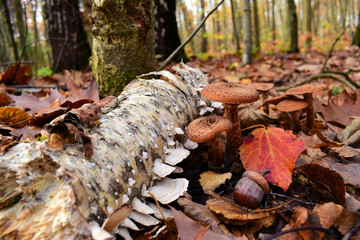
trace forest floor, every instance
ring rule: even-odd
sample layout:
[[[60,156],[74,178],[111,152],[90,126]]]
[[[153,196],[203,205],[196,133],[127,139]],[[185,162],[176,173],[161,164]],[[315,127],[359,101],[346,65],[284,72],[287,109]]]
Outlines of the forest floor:
[[[270,181],[270,192],[254,210],[236,205],[232,200],[234,187],[243,172],[229,172],[224,169],[215,171],[208,168],[208,148],[202,144],[190,154],[189,159],[180,165],[185,172],[171,175],[174,177],[186,177],[190,182],[188,194],[173,204],[175,221],[160,223],[168,228],[155,238],[150,238],[161,226],[144,228],[139,232],[132,232],[134,239],[176,239],[179,233],[180,239],[236,239],[275,239],[276,233],[289,231],[277,239],[360,239],[360,105],[360,50],[356,47],[350,47],[334,53],[329,58],[327,53],[313,51],[308,53],[288,54],[283,53],[255,55],[252,65],[242,65],[240,56],[230,55],[203,60],[193,59],[186,65],[197,68],[209,76],[210,83],[223,81],[233,83],[274,83],[275,87],[268,92],[269,98],[283,96],[286,89],[301,83],[320,83],[326,85],[327,90],[314,93],[316,116],[315,126],[310,132],[306,127],[306,111],[298,113],[302,125],[301,130],[295,130],[292,122],[282,117],[275,104],[270,104],[270,114],[264,113],[262,102],[258,101],[241,110],[240,120],[243,128],[261,124],[268,128],[250,129],[243,132],[245,138],[240,155],[250,150],[245,145],[259,139],[258,136],[265,133],[272,142],[272,133],[278,129],[293,130],[293,133],[286,131],[274,134],[281,139],[279,144],[274,145],[269,154],[279,158],[275,165],[287,165],[283,169],[274,167],[273,175],[285,175],[277,181]],[[71,108],[75,108],[85,103],[99,100],[96,86],[91,83],[91,73],[72,72],[72,76],[54,75],[31,80],[31,76],[27,75],[29,68],[25,66],[19,67],[15,66],[2,75],[0,90],[0,106],[22,106],[22,109],[6,107],[0,109],[0,131],[2,135],[0,152],[4,152],[16,141],[22,139],[36,139],[39,135],[43,125]],[[283,162],[281,155],[291,155],[295,150],[292,144],[302,142],[301,151],[292,158],[293,163]],[[250,160],[265,168],[268,162],[259,157]],[[68,91],[60,90],[49,90],[48,86],[66,86]],[[19,93],[23,89],[29,93],[21,96],[7,95]],[[9,80],[15,70],[18,72],[15,79]],[[31,85],[35,87],[18,87],[14,85]],[[81,88],[90,85],[85,91]],[[285,178],[290,178],[287,184]]]

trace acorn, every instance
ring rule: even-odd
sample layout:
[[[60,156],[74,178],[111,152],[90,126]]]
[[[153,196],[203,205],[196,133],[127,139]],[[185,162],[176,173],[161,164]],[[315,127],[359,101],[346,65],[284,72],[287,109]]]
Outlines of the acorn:
[[[243,177],[239,180],[234,189],[234,193],[233,195],[234,201],[241,205],[251,208],[257,207],[260,203],[264,195],[269,194],[269,184],[263,176],[264,175],[270,172],[268,169],[263,172],[259,173],[252,171],[246,171],[243,175]]]

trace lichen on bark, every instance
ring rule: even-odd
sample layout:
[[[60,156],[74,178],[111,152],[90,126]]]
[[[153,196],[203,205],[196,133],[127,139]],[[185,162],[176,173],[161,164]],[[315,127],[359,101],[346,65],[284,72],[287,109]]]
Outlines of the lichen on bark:
[[[155,66],[154,41],[154,24],[153,1],[149,0],[98,0],[93,2],[93,26],[92,30],[93,36],[93,44],[91,64],[96,79],[98,84],[101,96],[119,94],[124,87],[133,79],[140,74],[154,70]]]

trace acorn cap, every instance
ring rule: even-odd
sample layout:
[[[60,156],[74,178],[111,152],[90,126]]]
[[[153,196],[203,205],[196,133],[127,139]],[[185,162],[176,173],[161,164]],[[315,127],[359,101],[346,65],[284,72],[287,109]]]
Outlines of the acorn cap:
[[[306,84],[299,86],[289,89],[284,93],[287,95],[300,95],[308,93],[312,93],[322,91],[327,89],[327,86],[324,84]]]
[[[276,105],[277,110],[281,112],[292,112],[304,109],[308,107],[308,103],[307,102],[303,100],[287,99],[282,101]]]
[[[259,185],[261,186],[264,192],[264,194],[268,194],[269,192],[269,185],[265,178],[260,174],[256,172],[252,171],[246,171],[245,173],[244,171],[243,177],[246,177],[253,180],[254,181]]]
[[[209,99],[227,104],[237,104],[248,103],[253,102],[259,99],[259,92],[255,88],[250,85],[221,82],[208,85],[202,90],[201,95]]]
[[[215,115],[211,115],[209,116],[203,117],[193,120],[188,126],[186,130],[187,135],[190,140],[194,142],[201,143],[206,142],[212,139],[213,139],[219,134],[224,131],[230,130],[232,127],[232,122],[229,120],[221,116]]]
[[[258,91],[262,92],[266,92],[274,87],[274,83],[254,83],[252,84],[254,88]]]

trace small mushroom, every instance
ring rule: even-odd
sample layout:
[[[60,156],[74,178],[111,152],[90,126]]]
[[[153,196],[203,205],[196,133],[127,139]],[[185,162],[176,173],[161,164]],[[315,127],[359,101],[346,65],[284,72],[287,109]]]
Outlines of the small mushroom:
[[[268,91],[274,87],[274,84],[272,83],[253,83],[254,88],[258,91],[260,92],[262,103],[264,108],[264,112],[267,114],[269,114],[269,104],[267,103],[265,103],[265,101],[268,97]]]
[[[286,99],[277,104],[276,107],[280,112],[285,112],[290,114],[295,126],[295,131],[299,131],[301,130],[301,126],[300,121],[297,114],[297,111],[304,109],[308,107],[308,103],[307,102],[303,100],[287,99]]]
[[[239,160],[238,149],[242,142],[242,136],[241,129],[238,112],[238,108],[239,104],[253,102],[259,99],[259,92],[254,89],[251,85],[228,83],[222,82],[211,84],[206,86],[201,92],[202,96],[215,101],[222,102],[224,107],[224,116],[229,119],[233,123],[232,128],[226,132],[227,144],[225,162],[225,167],[231,167],[235,161],[241,163]]]
[[[209,164],[210,168],[219,168],[223,165],[224,153],[220,142],[218,136],[222,131],[227,131],[233,127],[231,121],[223,117],[216,115],[211,115],[209,116],[203,117],[196,119],[189,124],[186,131],[188,138],[192,141],[198,143],[202,143],[206,142],[209,147],[209,151],[210,157]]]
[[[313,102],[313,97],[312,93],[323,91],[327,89],[327,86],[324,84],[307,84],[289,89],[284,93],[287,95],[302,95],[304,96],[304,100],[308,103],[307,114],[307,127],[309,131],[313,128],[315,119],[315,112]]]

